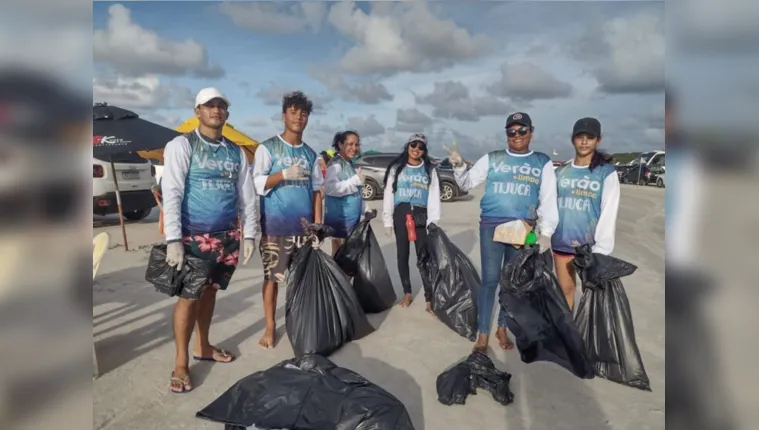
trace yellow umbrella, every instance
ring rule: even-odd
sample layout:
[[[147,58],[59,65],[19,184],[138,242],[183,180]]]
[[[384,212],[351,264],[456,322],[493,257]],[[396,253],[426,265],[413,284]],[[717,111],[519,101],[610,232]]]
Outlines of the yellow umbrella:
[[[222,135],[227,139],[242,147],[246,153],[249,163],[252,163],[255,151],[260,142],[253,139],[236,129],[231,124],[227,123],[223,128]],[[175,130],[184,133],[192,131],[198,127],[199,121],[197,117],[192,117],[178,126]],[[140,156],[147,159],[157,159],[163,165],[163,149],[148,151],[137,151]]]

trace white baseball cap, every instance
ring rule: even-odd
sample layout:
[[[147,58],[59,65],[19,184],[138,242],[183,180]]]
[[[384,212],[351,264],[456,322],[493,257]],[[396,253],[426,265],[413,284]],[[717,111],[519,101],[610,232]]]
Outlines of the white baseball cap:
[[[227,104],[227,108],[231,106],[229,99],[222,94],[218,89],[211,87],[205,88],[199,91],[195,99],[195,107],[202,105],[216,98],[223,100]]]

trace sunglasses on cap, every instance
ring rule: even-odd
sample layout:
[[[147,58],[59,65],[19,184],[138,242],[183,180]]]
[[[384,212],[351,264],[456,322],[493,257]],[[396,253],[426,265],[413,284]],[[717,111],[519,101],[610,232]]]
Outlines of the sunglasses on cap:
[[[414,141],[414,142],[409,143],[409,147],[414,148],[412,149],[417,149],[417,148],[422,150],[426,149],[426,144],[423,142],[418,141]]]
[[[517,129],[506,129],[506,133],[508,137],[515,137],[518,133],[520,136],[524,136],[530,131],[530,127],[524,126]]]

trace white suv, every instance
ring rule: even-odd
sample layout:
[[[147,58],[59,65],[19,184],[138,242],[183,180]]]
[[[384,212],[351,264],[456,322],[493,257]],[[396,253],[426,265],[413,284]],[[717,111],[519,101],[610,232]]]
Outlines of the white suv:
[[[116,154],[113,159],[119,187],[124,217],[130,220],[140,220],[146,218],[157,204],[153,196],[151,188],[156,185],[155,170],[151,163],[134,153]],[[118,213],[114,181],[112,177],[111,165],[109,160],[101,160],[93,157],[93,211],[95,215],[104,215]]]

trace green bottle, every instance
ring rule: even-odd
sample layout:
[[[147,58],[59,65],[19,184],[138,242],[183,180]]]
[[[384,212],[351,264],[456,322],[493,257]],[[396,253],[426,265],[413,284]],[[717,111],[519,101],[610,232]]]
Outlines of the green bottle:
[[[530,231],[526,237],[525,240],[525,245],[534,245],[537,241],[537,237],[534,231]]]

